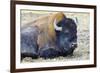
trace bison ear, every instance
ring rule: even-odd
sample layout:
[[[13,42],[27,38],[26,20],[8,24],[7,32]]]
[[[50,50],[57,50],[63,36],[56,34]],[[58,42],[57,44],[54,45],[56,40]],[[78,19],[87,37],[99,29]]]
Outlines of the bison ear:
[[[62,31],[62,27],[57,26],[57,22],[55,18],[54,21],[54,26],[55,30],[60,31]]]
[[[77,17],[73,17],[75,18],[72,18],[76,24],[78,24],[78,20]]]

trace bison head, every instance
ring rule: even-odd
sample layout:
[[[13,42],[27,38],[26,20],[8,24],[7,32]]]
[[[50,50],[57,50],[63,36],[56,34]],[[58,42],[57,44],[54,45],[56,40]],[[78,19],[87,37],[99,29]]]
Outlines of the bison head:
[[[54,21],[54,25],[56,33],[56,42],[59,47],[61,51],[61,54],[64,56],[68,55],[73,53],[74,50],[77,46],[77,26],[75,22],[75,20],[72,20],[74,19],[64,17],[61,21],[57,22],[56,18]]]

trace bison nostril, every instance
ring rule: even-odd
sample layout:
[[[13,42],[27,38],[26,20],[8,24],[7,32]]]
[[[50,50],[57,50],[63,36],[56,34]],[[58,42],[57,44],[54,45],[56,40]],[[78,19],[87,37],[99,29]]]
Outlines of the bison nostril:
[[[72,43],[71,47],[76,48],[77,47],[77,43]]]

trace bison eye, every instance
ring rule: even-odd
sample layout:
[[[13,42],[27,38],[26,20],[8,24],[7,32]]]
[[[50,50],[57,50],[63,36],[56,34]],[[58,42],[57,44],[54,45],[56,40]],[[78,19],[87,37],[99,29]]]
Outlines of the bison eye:
[[[57,24],[58,27],[61,27],[61,24]]]
[[[61,27],[62,23],[60,22],[56,25],[59,27]]]

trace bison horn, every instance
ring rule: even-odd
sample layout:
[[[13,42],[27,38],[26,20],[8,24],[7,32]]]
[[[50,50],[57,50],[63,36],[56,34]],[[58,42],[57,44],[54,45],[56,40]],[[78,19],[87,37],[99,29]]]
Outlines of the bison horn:
[[[62,31],[62,27],[58,27],[57,25],[56,18],[54,21],[54,26],[55,30],[60,31]]]
[[[73,18],[74,21],[77,25],[78,21],[77,17],[76,16],[75,18]]]

